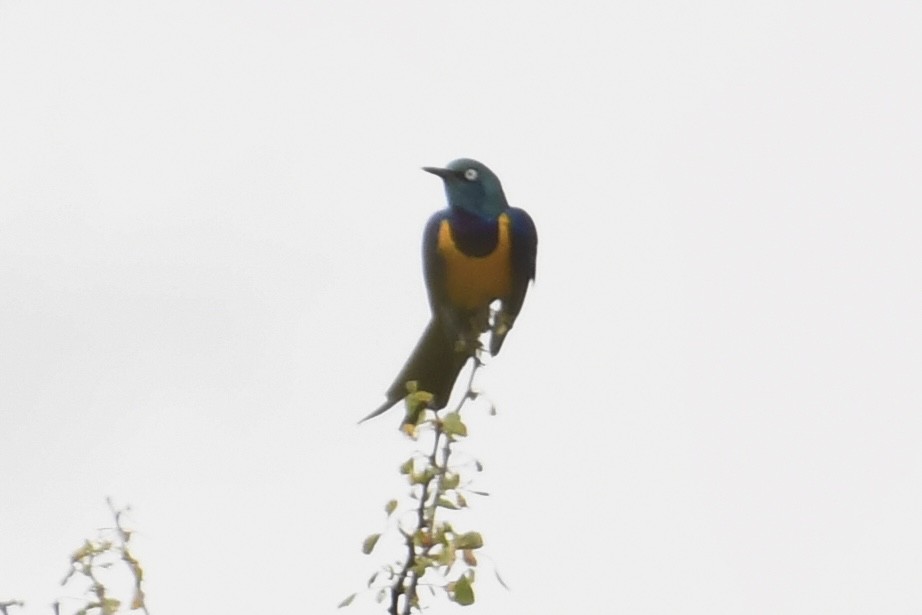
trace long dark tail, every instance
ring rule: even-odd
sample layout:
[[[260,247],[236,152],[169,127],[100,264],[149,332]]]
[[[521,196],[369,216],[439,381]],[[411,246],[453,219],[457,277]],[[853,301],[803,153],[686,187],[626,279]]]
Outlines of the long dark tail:
[[[463,366],[470,357],[468,353],[456,350],[455,340],[448,337],[446,329],[438,319],[433,316],[412,353],[386,394],[386,400],[379,408],[359,421],[359,423],[384,413],[407,395],[407,381],[417,381],[417,390],[431,392],[434,397],[431,407],[435,409],[443,408],[447,403],[453,387]]]

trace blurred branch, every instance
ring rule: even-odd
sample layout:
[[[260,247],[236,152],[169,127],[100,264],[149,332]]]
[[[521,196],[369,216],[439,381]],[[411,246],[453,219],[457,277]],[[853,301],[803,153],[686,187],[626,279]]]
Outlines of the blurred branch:
[[[109,498],[107,503],[114,518],[116,527],[101,531],[96,540],[87,539],[71,556],[71,568],[60,583],[63,587],[82,577],[88,584],[84,591],[92,596],[76,613],[76,615],[115,615],[121,609],[122,601],[112,595],[104,577],[106,572],[112,569],[117,562],[123,562],[131,577],[133,588],[129,609],[142,611],[143,615],[149,615],[142,586],[143,580],[143,569],[129,549],[132,532],[126,528],[123,522],[124,516],[129,512],[129,508],[117,509]],[[60,603],[54,603],[55,615],[60,614]]]
[[[144,576],[143,570],[139,562],[128,549],[132,533],[123,526],[122,519],[128,508],[117,510],[112,503],[111,498],[107,498],[107,502],[115,520],[117,533],[120,543],[117,548],[122,560],[130,570],[133,581],[133,596],[130,610],[141,610],[144,615],[149,615],[145,600],[145,594],[142,587]]]
[[[8,610],[13,607],[23,607],[25,602],[18,600],[10,600],[8,601],[0,601],[0,615],[9,615],[10,611]]]

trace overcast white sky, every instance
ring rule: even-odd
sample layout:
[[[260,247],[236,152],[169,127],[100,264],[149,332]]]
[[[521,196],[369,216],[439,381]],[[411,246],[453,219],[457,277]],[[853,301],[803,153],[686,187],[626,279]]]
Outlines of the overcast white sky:
[[[72,550],[108,520],[105,497],[133,505],[137,555],[147,568],[150,609],[157,615],[332,612],[386,557],[359,553],[363,536],[382,529],[384,502],[405,492],[395,469],[413,447],[396,432],[399,411],[356,428],[354,421],[376,407],[428,318],[418,250],[423,222],[445,202],[439,181],[418,168],[469,155],[497,171],[512,203],[531,212],[540,234],[538,276],[516,329],[480,381],[501,414],[472,409],[469,450],[486,464],[477,486],[493,494],[456,522],[487,537],[476,613],[907,613],[922,610],[922,119],[922,5],[916,2],[547,2],[337,1],[0,1],[0,599],[24,598],[33,613],[47,613]],[[349,608],[356,614],[382,612],[367,596]],[[512,591],[492,580],[493,561]]]

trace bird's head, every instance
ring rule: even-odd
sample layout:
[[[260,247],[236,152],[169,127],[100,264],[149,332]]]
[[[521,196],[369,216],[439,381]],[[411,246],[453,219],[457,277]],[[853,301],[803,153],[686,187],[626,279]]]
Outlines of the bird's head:
[[[452,161],[445,167],[422,167],[426,171],[442,177],[450,207],[464,210],[483,217],[496,218],[508,205],[499,178],[486,166],[475,160],[462,158]]]

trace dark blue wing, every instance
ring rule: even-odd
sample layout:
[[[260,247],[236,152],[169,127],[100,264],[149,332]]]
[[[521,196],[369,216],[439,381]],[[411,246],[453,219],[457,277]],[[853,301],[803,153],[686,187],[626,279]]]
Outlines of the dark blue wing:
[[[495,355],[499,352],[505,337],[520,311],[530,282],[535,279],[536,267],[537,233],[534,223],[529,215],[523,210],[516,208],[510,208],[504,211],[510,222],[512,273],[512,289],[509,297],[503,301],[501,319],[494,327],[490,343],[491,354]]]
[[[438,235],[441,222],[449,217],[449,210],[442,210],[432,215],[428,221],[424,231],[422,249],[424,277],[427,288],[430,305],[433,314],[438,316],[443,306],[447,304],[447,293],[445,281],[445,263],[438,251]]]
[[[529,283],[535,279],[536,269],[537,234],[535,225],[530,216],[523,210],[511,207],[506,213],[510,220],[512,269],[513,275],[513,287],[510,299],[505,309],[514,318],[520,311]]]

